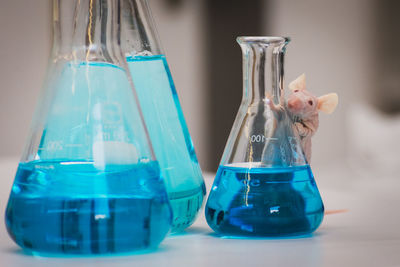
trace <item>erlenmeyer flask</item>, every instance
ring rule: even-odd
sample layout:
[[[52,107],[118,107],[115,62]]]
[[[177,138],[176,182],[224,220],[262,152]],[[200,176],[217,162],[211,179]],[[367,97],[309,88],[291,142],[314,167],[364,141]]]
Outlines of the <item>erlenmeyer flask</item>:
[[[285,109],[283,90],[283,61],[288,39],[279,37],[239,37],[238,41],[243,51],[244,90],[242,102],[231,132],[212,188],[206,206],[206,219],[211,228],[222,235],[267,236],[299,235],[313,232],[322,221],[324,208],[310,168],[301,149],[298,133],[293,127],[293,123],[289,113]]]
[[[173,219],[164,183],[161,178],[159,166],[155,159],[132,84],[126,61],[119,44],[121,0],[54,0],[54,46],[47,79],[34,116],[30,134],[13,185],[6,212],[6,224],[9,234],[18,245],[35,253],[93,254],[122,252],[158,246],[169,230]]]
[[[177,232],[191,225],[202,205],[204,196],[206,192],[204,182],[196,155],[182,111],[165,55],[161,48],[148,5],[146,0],[124,0],[123,17],[122,25],[123,29],[122,36],[122,46],[128,62],[129,67],[142,109],[152,144],[164,178],[173,212],[173,224],[172,231]]]

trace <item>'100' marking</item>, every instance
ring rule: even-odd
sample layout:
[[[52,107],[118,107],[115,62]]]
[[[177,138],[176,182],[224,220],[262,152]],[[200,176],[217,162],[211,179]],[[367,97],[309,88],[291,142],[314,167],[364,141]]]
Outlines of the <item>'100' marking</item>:
[[[268,140],[273,141],[278,139],[276,138],[266,137],[263,135],[252,135],[250,141],[251,139],[251,143],[263,143]]]

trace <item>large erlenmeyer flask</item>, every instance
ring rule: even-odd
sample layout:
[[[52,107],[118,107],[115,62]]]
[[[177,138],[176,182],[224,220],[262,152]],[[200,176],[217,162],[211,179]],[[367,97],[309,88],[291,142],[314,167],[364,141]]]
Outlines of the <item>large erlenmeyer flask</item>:
[[[310,168],[301,149],[298,133],[293,127],[292,119],[285,107],[283,91],[283,60],[288,39],[279,37],[239,37],[238,42],[241,46],[243,54],[244,89],[242,102],[228,141],[212,188],[206,206],[206,218],[209,225],[217,232],[223,235],[272,236],[295,235],[306,234],[314,231],[322,221],[324,208]]]
[[[121,0],[54,0],[54,46],[47,79],[34,116],[30,134],[13,185],[6,212],[6,225],[9,233],[16,243],[23,248],[35,252],[81,254],[113,253],[158,246],[171,227],[172,215],[164,183],[161,178],[159,166],[155,159],[132,84],[126,61],[120,46],[120,28]]]
[[[191,225],[202,205],[205,192],[205,186],[199,165],[179,101],[165,55],[160,46],[149,8],[146,0],[124,0],[123,18],[122,25],[123,29],[122,36],[122,44],[133,80],[143,112],[146,124],[149,131],[150,138],[164,178],[173,212],[173,224],[172,231],[177,232]]]

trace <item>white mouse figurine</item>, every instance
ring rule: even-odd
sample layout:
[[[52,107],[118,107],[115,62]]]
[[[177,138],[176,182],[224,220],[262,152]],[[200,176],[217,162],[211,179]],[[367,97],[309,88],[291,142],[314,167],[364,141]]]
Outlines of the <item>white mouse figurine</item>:
[[[338,96],[336,93],[332,93],[317,97],[307,91],[306,86],[305,74],[303,74],[289,84],[289,88],[291,92],[288,97],[286,105],[287,109],[293,117],[295,126],[301,138],[301,145],[309,164],[311,160],[311,139],[317,130],[319,125],[319,112],[321,111],[325,113],[330,114],[334,111],[338,103]]]

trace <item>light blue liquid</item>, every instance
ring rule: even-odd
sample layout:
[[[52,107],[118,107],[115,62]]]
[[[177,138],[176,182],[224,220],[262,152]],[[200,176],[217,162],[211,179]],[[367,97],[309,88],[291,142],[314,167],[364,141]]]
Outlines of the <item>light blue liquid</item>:
[[[244,168],[230,165],[220,166],[206,205],[206,219],[211,228],[218,233],[225,236],[268,236],[273,237],[308,234],[316,230],[323,218],[324,208],[322,201],[311,171],[308,165],[304,166],[285,168]]]
[[[35,161],[20,164],[16,176],[6,211],[6,224],[8,232],[15,242],[24,249],[36,252],[75,254],[94,254],[127,252],[139,249],[156,247],[163,239],[170,228],[172,216],[164,185],[160,177],[157,163],[151,162],[143,164],[107,166],[106,170],[98,170],[92,162],[50,161]]]
[[[139,158],[151,158],[149,145],[132,88],[125,70],[116,65],[103,62],[67,62],[56,67],[51,82],[47,86],[47,90],[40,100],[34,121],[33,128],[41,134],[41,138],[37,154],[32,154],[28,161],[35,160],[38,155],[41,160],[66,159],[92,159],[96,162],[102,161],[106,164],[110,163],[137,162]],[[36,130],[36,127],[43,127],[43,129]]]
[[[154,56],[142,56],[128,57],[127,60],[135,87],[144,116],[154,150],[161,169],[162,175],[165,179],[167,190],[174,215],[172,231],[176,232],[184,229],[192,224],[202,204],[205,193],[205,185],[192,143],[173,82],[165,57],[162,55]]]

